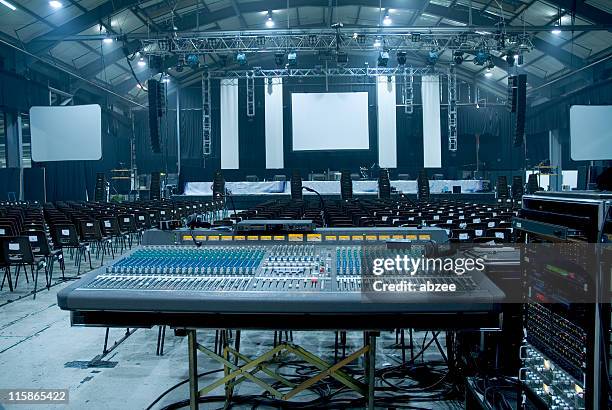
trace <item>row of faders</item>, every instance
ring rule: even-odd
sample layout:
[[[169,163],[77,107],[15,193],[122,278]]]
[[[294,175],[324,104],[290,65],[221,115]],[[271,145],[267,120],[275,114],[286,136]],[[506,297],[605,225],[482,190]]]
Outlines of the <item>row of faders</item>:
[[[331,253],[323,247],[311,245],[284,244],[272,246],[264,259],[259,274],[253,280],[249,290],[258,291],[330,291],[330,275]]]
[[[222,246],[199,248],[155,246],[139,249],[130,255],[111,266],[107,267],[107,273],[138,274],[172,274],[195,275],[201,274],[210,275],[245,275],[254,274],[264,256],[265,248],[260,246],[245,246],[241,247],[231,246]]]

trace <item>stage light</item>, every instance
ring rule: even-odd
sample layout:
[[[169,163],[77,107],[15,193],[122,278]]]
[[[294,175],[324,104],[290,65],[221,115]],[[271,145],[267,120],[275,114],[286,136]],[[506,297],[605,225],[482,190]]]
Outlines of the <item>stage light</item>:
[[[15,11],[16,9],[16,7],[12,4],[9,2],[5,0],[0,0],[0,4],[1,4],[9,8],[10,10]]]
[[[485,77],[489,78],[493,76],[493,73],[491,68],[487,68],[485,73]]]
[[[310,34],[308,37],[308,41],[310,46],[312,47],[316,46],[317,42],[317,36],[313,34]]]
[[[432,50],[429,51],[427,58],[427,64],[431,66],[435,65],[437,62],[439,58],[439,54],[437,50],[432,49]]]
[[[294,51],[292,51],[288,53],[287,57],[289,66],[292,67],[298,66],[297,65],[297,53]]]
[[[488,53],[483,50],[479,50],[475,56],[473,61],[475,65],[479,65],[481,66],[485,64],[489,58],[489,57]]]
[[[57,9],[62,8],[63,6],[63,4],[59,1],[55,0],[51,0],[50,2],[49,0],[49,4],[52,8]]]
[[[524,56],[521,54],[517,55],[516,56],[516,61],[517,61],[516,65],[518,66],[522,66],[524,63]]]
[[[167,84],[170,83],[170,76],[168,74],[164,74],[162,77],[162,82]]]
[[[187,64],[190,68],[195,69],[199,68],[199,59],[197,55],[193,54],[189,54],[188,56],[187,54],[186,60]]]
[[[180,62],[176,65],[175,70],[175,71],[179,73],[184,71],[184,65]]]
[[[388,65],[389,56],[389,52],[386,50],[384,50],[380,52],[377,62],[379,67],[387,67]]]
[[[365,44],[366,40],[366,36],[363,34],[358,34],[356,38],[358,44],[362,45]]]
[[[139,65],[137,66],[144,67],[146,66],[146,60],[141,56],[138,61],[137,63]]]
[[[392,24],[392,21],[389,14],[389,10],[387,9],[385,12],[383,20],[383,25],[388,26]]]
[[[491,70],[495,67],[495,65],[491,59],[489,59],[486,65],[487,68]]]
[[[343,65],[348,63],[348,54],[345,52],[339,51],[336,56],[336,60],[339,65]]]
[[[265,36],[258,36],[256,41],[259,48],[260,47],[265,47],[266,41],[266,40]]]
[[[559,18],[555,23],[555,25],[551,32],[552,34],[556,35],[560,35],[561,33],[561,27],[560,29],[561,22]]]
[[[421,38],[421,34],[419,33],[411,33],[411,38],[412,42],[420,42]]]
[[[374,41],[373,46],[377,48],[381,46],[382,44],[381,40],[378,36]]]
[[[456,65],[460,65],[463,63],[464,59],[464,55],[462,51],[456,51],[454,52],[454,56],[453,58]]]
[[[266,27],[270,28],[274,27],[274,21],[272,17],[272,12],[270,11],[268,11],[265,24],[266,26]]]
[[[407,56],[406,52],[402,51],[398,51],[397,54],[397,61],[400,66],[404,66],[406,64],[407,60]]]
[[[103,43],[108,44],[112,44],[114,40],[112,37],[106,37],[103,39]]]
[[[515,63],[515,55],[514,53],[510,51],[506,56],[506,58],[505,58],[508,65],[508,67],[513,67]]]
[[[239,65],[243,66],[247,64],[247,58],[245,53],[243,52],[238,52],[236,56],[236,61],[237,61]]]

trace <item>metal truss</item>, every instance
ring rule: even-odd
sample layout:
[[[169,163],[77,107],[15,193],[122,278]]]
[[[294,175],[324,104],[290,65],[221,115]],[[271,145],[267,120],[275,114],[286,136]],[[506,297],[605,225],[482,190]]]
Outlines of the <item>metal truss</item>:
[[[211,156],[212,140],[212,110],[211,87],[209,72],[204,72],[202,75],[202,105],[203,139],[203,156]]]
[[[404,107],[405,114],[412,114],[414,110],[414,76],[413,69],[411,68],[404,71],[400,85],[401,99],[401,103]]]
[[[255,117],[255,88],[254,73],[255,72],[251,71],[247,73],[246,83],[247,87],[246,91],[247,109],[247,117]]]
[[[435,69],[429,66],[425,67],[394,67],[390,68],[372,67],[365,66],[356,68],[342,67],[331,67],[297,68],[261,69],[256,67],[252,70],[211,70],[206,72],[211,79],[221,79],[234,78],[243,79],[258,78],[293,77],[348,77],[365,76],[369,77],[386,76],[401,76],[408,70],[411,76],[419,76],[436,73]]]
[[[448,78],[448,147],[449,151],[453,152],[457,151],[458,144],[457,139],[457,93],[457,82],[454,64],[449,67]]]
[[[428,51],[433,49],[472,52],[480,50],[490,50],[509,47],[518,50],[527,51],[532,49],[531,33],[522,32],[500,33],[497,28],[490,31],[467,31],[463,28],[455,28],[451,31],[447,30],[425,31],[416,28],[410,32],[378,31],[344,32],[332,30],[306,31],[295,32],[291,31],[216,32],[181,33],[174,36],[146,38],[141,39],[144,53],[151,55],[231,53],[241,52],[250,53],[271,52],[362,51],[373,51],[385,49],[397,51]]]

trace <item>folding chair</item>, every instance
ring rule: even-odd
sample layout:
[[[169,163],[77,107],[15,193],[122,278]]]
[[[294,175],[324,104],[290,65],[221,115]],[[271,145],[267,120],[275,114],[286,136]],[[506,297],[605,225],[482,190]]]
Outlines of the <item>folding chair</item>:
[[[36,298],[38,276],[40,267],[44,265],[44,258],[34,256],[30,244],[28,237],[21,236],[2,238],[2,245],[1,250],[3,255],[2,258],[6,267],[5,274],[0,289],[4,286],[4,279],[8,276],[10,289],[11,274],[10,269],[13,266],[17,268],[15,274],[14,289],[16,289],[20,272],[22,267],[27,281],[27,266],[29,266],[34,284],[33,297]]]

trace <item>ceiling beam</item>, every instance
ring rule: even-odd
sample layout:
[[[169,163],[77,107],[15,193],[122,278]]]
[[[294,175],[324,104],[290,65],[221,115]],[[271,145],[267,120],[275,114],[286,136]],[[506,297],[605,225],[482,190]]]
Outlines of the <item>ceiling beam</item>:
[[[43,53],[52,48],[60,42],[62,38],[79,33],[97,24],[101,23],[103,19],[107,18],[113,14],[131,6],[138,4],[139,0],[114,0],[108,1],[93,9],[59,26],[47,33],[34,38],[28,43],[28,50],[33,53],[38,54]]]
[[[589,5],[583,0],[545,0],[545,2],[563,9],[568,10],[580,17],[585,18],[596,24],[612,24],[612,14],[608,13],[605,11],[594,6]]]

